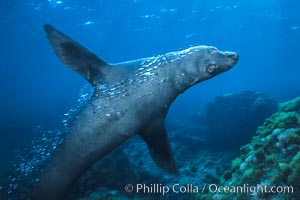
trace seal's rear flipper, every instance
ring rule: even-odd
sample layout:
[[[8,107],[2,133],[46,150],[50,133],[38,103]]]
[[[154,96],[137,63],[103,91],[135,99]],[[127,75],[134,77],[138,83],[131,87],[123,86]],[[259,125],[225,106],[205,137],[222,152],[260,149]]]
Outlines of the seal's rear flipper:
[[[139,135],[145,140],[146,144],[147,143],[151,156],[158,166],[173,174],[178,174],[178,171],[176,163],[173,156],[167,133],[165,129],[163,121],[159,123],[156,123],[151,125],[147,130],[147,131]]]
[[[78,43],[67,36],[50,25],[46,24],[44,27],[48,38],[51,44],[54,49],[56,54],[62,61],[65,65],[80,73],[84,77],[94,86],[100,78],[106,73],[108,64],[104,61],[100,59],[95,55]]]

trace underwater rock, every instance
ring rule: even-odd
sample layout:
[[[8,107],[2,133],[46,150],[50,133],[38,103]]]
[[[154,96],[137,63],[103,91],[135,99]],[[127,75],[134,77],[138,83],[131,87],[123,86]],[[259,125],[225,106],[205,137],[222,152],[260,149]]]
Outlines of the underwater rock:
[[[204,116],[210,132],[210,139],[214,144],[210,146],[215,146],[222,150],[227,149],[237,149],[249,142],[253,136],[258,126],[262,124],[266,118],[270,116],[278,110],[278,103],[271,97],[259,92],[253,91],[242,91],[240,92],[227,94],[216,97],[205,105],[204,110]]]
[[[257,135],[253,138],[251,143],[246,145],[241,148],[241,156],[232,161],[231,169],[225,172],[222,177],[221,185],[234,186],[239,186],[247,183],[250,186],[267,186],[268,190],[272,186],[278,186],[278,189],[285,191],[285,193],[261,192],[257,192],[253,194],[238,193],[219,194],[214,196],[211,194],[207,196],[207,199],[234,199],[232,198],[241,199],[300,199],[300,179],[299,181],[300,173],[300,97],[296,98],[296,99],[280,104],[279,111],[266,120],[263,125],[258,128]]]

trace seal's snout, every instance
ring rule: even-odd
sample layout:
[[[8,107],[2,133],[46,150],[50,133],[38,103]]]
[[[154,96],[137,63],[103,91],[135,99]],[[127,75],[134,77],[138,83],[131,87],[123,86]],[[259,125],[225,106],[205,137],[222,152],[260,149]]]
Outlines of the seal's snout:
[[[225,51],[227,52],[224,52],[225,56],[227,56],[227,57],[232,59],[233,61],[237,62],[239,59],[239,55],[237,53],[229,51]]]
[[[231,62],[231,67],[232,67],[237,63],[239,59],[239,55],[235,53],[232,53],[231,56],[230,55],[232,61]]]
[[[232,58],[236,63],[239,59],[239,55],[235,53],[232,53],[231,58],[232,56]]]
[[[227,51],[222,53],[225,55],[227,61],[227,65],[228,64],[230,68],[234,66],[238,61],[239,59],[239,55],[237,53],[233,52],[231,52]]]
[[[229,58],[236,62],[238,61],[239,57],[237,53],[233,52],[225,51],[227,52],[223,52],[224,55]]]

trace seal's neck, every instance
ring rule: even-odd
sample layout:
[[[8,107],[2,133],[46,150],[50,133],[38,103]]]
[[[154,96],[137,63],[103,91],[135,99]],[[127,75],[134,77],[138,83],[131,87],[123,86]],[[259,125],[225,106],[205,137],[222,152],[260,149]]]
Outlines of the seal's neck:
[[[168,77],[170,85],[171,88],[179,94],[182,93],[197,83],[201,81],[197,75],[198,73],[196,68],[191,61],[188,61],[188,58],[182,58],[174,61],[165,67],[168,69],[164,70],[165,75],[163,76]]]

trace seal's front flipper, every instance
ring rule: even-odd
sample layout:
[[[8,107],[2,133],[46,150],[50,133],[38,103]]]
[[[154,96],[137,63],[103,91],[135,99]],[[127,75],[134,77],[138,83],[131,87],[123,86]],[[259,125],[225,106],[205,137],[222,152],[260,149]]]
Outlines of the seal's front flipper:
[[[65,65],[80,73],[84,77],[94,86],[100,78],[105,75],[107,69],[108,64],[104,61],[100,59],[94,54],[87,49],[50,25],[46,24],[44,27],[48,38],[51,44],[54,49],[56,54],[62,61]]]
[[[166,130],[165,129],[163,121],[162,121],[155,123],[151,124],[151,126],[143,133],[139,135],[144,139],[148,146],[151,155],[153,159],[157,164],[160,167],[171,173],[176,174],[178,174],[178,171],[177,166],[172,153],[171,148]]]

